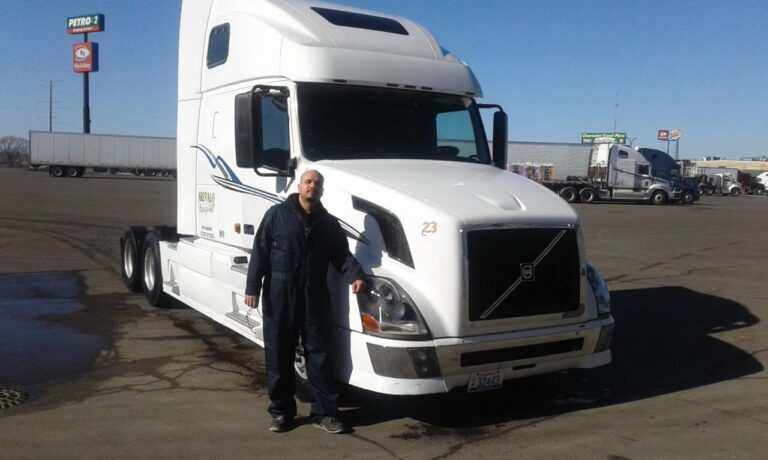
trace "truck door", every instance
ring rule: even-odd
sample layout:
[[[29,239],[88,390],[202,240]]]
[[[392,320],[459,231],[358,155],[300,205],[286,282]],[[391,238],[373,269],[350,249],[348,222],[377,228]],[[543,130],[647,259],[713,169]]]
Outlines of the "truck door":
[[[616,152],[612,152],[610,164],[610,171],[609,175],[610,179],[609,184],[612,187],[613,197],[620,199],[632,199],[637,197],[642,194],[642,190],[641,178],[638,174],[638,168],[644,167],[646,172],[646,181],[648,165],[638,164],[637,160],[630,157],[629,153],[623,150],[617,148]]]

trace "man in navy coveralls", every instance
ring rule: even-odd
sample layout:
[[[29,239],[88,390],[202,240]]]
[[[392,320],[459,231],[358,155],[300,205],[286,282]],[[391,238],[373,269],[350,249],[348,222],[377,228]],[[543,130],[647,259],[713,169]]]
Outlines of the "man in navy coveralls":
[[[318,171],[308,170],[302,174],[297,193],[291,194],[285,202],[274,206],[266,212],[257,232],[248,271],[245,293],[245,303],[252,308],[258,307],[259,293],[263,290],[264,339],[268,389],[271,402],[268,411],[272,416],[271,431],[282,432],[291,429],[296,413],[294,367],[295,351],[300,334],[307,359],[307,371],[313,398],[310,414],[314,421],[314,425],[332,433],[346,432],[346,427],[337,417],[337,394],[333,378],[333,316],[327,281],[329,262],[337,269],[352,286],[352,293],[356,294],[365,288],[365,274],[349,250],[346,237],[337,219],[325,210],[321,202],[324,178]]]

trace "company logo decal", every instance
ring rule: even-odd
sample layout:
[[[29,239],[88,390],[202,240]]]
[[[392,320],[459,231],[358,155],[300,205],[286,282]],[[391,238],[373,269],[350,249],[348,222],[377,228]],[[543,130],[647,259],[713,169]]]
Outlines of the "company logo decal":
[[[226,189],[259,197],[268,201],[274,204],[279,204],[285,201],[283,197],[242,183],[236,174],[222,157],[214,154],[206,147],[202,145],[195,145],[191,147],[204,155],[213,170],[211,177],[216,183]],[[339,223],[345,233],[348,237],[369,245],[368,239],[353,227],[345,222],[339,219]],[[214,174],[217,170],[221,175]],[[214,209],[212,204],[211,211]]]
[[[210,214],[214,212],[215,206],[215,193],[211,192],[198,192],[198,211],[203,214]]]

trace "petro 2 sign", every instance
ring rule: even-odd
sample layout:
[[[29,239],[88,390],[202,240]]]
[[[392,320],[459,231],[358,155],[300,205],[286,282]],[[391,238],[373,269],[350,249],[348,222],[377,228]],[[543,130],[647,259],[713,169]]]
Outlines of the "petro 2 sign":
[[[92,14],[88,15],[69,17],[67,20],[67,33],[72,34],[95,32],[99,32],[104,30],[104,14]]]

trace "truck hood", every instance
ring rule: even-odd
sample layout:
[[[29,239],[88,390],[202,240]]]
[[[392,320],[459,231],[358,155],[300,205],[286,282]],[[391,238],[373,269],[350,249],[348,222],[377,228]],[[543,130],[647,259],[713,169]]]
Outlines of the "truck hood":
[[[352,194],[393,210],[399,206],[388,207],[398,197],[407,196],[423,205],[430,206],[452,215],[464,224],[486,224],[515,223],[523,220],[528,223],[546,225],[565,225],[577,223],[579,218],[572,207],[550,190],[534,182],[516,174],[485,165],[443,161],[417,160],[346,160],[319,162],[326,174],[338,175],[341,182],[332,182],[351,185],[345,188]]]

